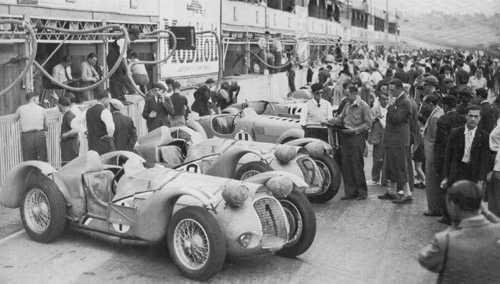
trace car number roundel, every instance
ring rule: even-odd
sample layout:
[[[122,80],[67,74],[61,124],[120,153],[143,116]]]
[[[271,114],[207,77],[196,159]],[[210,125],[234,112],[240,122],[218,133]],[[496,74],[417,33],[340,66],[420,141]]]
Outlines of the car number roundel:
[[[249,141],[253,141],[253,140],[251,136],[248,132],[241,130],[237,133],[236,132],[235,138],[236,140]]]

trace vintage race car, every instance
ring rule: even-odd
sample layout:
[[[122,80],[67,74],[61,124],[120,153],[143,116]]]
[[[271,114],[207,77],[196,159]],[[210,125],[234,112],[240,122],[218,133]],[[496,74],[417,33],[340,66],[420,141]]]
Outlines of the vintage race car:
[[[237,114],[224,114],[200,117],[198,121],[189,121],[188,126],[194,130],[202,133],[209,138],[216,137],[231,139],[262,142],[283,144],[308,148],[309,153],[319,167],[324,173],[323,177],[331,177],[327,182],[328,186],[338,189],[341,183],[341,175],[340,170],[334,158],[334,149],[327,143],[317,139],[311,138],[304,138],[304,132],[297,118],[262,115],[257,115],[255,111],[249,107],[241,111]],[[324,151],[309,151],[309,145],[313,144],[322,143]]]
[[[164,126],[149,133],[138,140],[135,150],[150,164],[160,164],[175,169],[216,176],[244,180],[256,174],[268,171],[285,171],[296,175],[304,180],[309,186],[303,190],[310,201],[325,202],[333,198],[338,192],[340,185],[340,173],[333,159],[327,155],[322,155],[327,151],[325,150],[315,159],[309,156],[305,147],[219,138],[204,139],[199,133],[187,127],[180,127],[168,128]],[[316,142],[310,145],[323,149],[324,143]]]
[[[21,163],[9,173],[0,191],[0,204],[10,208],[20,207],[21,218],[27,234],[35,241],[45,243],[53,241],[68,227],[110,240],[133,244],[155,244],[166,240],[171,258],[178,268],[186,277],[201,281],[210,278],[222,268],[226,255],[243,256],[275,252],[280,256],[294,257],[304,252],[312,245],[316,232],[316,219],[310,203],[296,188],[308,186],[300,178],[285,172],[268,172],[251,177],[246,181],[241,181],[174,170],[166,168],[145,168],[141,157],[131,152],[119,151],[108,153],[100,157],[92,150],[57,170],[42,161],[29,161]]]

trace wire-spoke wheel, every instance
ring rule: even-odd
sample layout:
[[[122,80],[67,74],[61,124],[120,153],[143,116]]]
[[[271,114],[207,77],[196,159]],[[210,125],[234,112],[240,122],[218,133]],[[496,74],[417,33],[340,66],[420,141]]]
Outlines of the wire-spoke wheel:
[[[168,228],[168,249],[173,260],[179,269],[186,277],[200,281],[206,280],[214,275],[221,269],[224,262],[226,252],[225,241],[223,233],[214,217],[205,209],[200,207],[185,207],[174,214]]]
[[[322,194],[309,196],[309,200],[313,202],[326,202],[330,200],[335,197],[339,190],[342,176],[339,168],[337,164],[333,158],[327,155],[314,159],[319,169],[324,180],[324,183],[322,189]]]
[[[273,169],[267,164],[263,162],[259,161],[253,161],[243,165],[237,170],[235,174],[234,179],[240,180],[244,180],[251,177],[267,171],[273,171]]]
[[[58,237],[63,232],[66,221],[66,213],[64,197],[57,187],[56,184],[46,177],[37,177],[30,182],[23,196],[21,211],[21,215],[25,229],[30,237],[37,242],[47,243]]]

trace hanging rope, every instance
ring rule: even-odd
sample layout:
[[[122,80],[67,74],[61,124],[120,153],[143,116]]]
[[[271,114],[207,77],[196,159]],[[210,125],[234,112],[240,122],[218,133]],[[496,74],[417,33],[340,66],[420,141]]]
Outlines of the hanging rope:
[[[36,26],[39,28],[56,31],[58,32],[72,34],[84,34],[93,33],[99,31],[111,29],[116,30],[120,30],[124,37],[125,42],[120,52],[120,55],[112,69],[99,81],[91,85],[84,87],[79,88],[66,85],[58,81],[47,72],[38,62],[34,61],[33,64],[45,76],[50,79],[53,84],[58,86],[64,89],[74,92],[79,92],[93,89],[103,84],[107,80],[111,77],[118,68],[127,52],[128,45],[130,41],[127,29],[121,25],[113,24],[87,30],[73,30],[65,29],[54,27],[50,27],[42,25]]]
[[[37,42],[35,33],[31,26],[27,22],[18,20],[7,19],[5,20],[0,20],[0,24],[12,24],[16,25],[21,26],[28,32],[30,37],[32,41],[31,46],[32,44],[32,50],[30,56],[27,60],[26,65],[22,71],[17,78],[4,89],[0,92],[0,96],[2,96],[8,92],[23,80],[27,73],[30,69],[32,65],[35,61],[35,57],[37,52]],[[19,59],[25,60],[27,58],[23,57]]]

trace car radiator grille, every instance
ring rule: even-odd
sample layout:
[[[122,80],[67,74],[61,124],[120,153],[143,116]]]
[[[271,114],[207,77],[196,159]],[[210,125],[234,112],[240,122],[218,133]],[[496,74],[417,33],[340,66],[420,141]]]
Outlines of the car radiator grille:
[[[297,165],[298,165],[304,177],[304,181],[310,186],[306,189],[305,193],[315,193],[321,190],[324,181],[318,167],[317,167],[312,159],[308,157],[300,157],[297,161]]]
[[[282,208],[280,204],[276,199],[267,197],[263,197],[254,201],[253,206],[259,218],[261,224],[263,235],[262,245],[265,247],[269,244],[270,245],[277,241],[277,239],[287,240],[287,224],[286,217]]]

